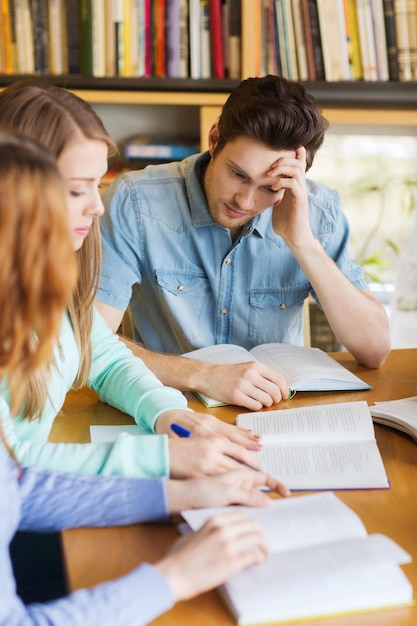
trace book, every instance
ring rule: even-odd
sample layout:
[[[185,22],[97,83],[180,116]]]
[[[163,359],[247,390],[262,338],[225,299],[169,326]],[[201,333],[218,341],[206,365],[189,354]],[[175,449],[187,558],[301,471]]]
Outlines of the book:
[[[209,12],[210,34],[211,49],[212,69],[212,76],[215,78],[225,78],[225,60],[223,42],[223,28],[222,5],[222,0],[209,0]]]
[[[367,81],[378,81],[378,76],[377,57],[376,52],[372,13],[371,0],[357,0],[357,7],[358,25],[363,71],[363,78]]]
[[[266,560],[231,577],[217,590],[238,625],[273,623],[311,618],[413,605],[413,589],[401,566],[411,562],[411,557],[402,547],[385,535],[377,533],[369,534],[359,516],[330,491],[272,501],[268,508],[255,508],[236,506],[182,511],[182,515],[188,526],[195,531],[214,515],[225,514],[231,510],[242,510],[258,521],[264,533],[270,553]]]
[[[414,54],[413,49],[413,44],[417,30],[415,26],[416,20],[416,6],[414,0],[394,0],[394,10],[396,33],[398,70],[398,77],[400,81],[411,81],[415,79],[413,61]]]
[[[411,436],[417,443],[417,396],[407,398],[382,402],[376,402],[370,408],[370,412],[373,418],[374,422],[395,428]]]
[[[309,36],[311,35],[313,50],[313,57],[315,69],[315,76],[314,80],[325,80],[325,71],[323,53],[320,30],[319,16],[318,13],[317,0],[307,0],[308,4],[309,22]],[[306,33],[306,26],[305,31]]]
[[[227,40],[228,78],[235,79],[239,79],[241,76],[241,54],[240,50],[241,42],[241,9],[240,0],[226,0],[227,14],[227,21],[229,26]]]
[[[292,0],[292,8],[294,32],[296,45],[296,54],[298,70],[298,76],[300,81],[307,81],[309,78],[307,60],[307,53],[304,35],[303,16],[303,12],[301,4],[301,0]]]
[[[365,401],[350,402],[302,407],[253,413],[239,414],[236,420],[237,425],[251,430],[261,437],[263,448],[258,452],[253,453],[256,457],[262,470],[280,479],[289,489],[298,490],[329,489],[380,489],[389,488],[389,482],[375,437],[373,422],[368,405]]]
[[[297,391],[337,391],[368,390],[372,387],[338,363],[321,349],[280,343],[268,343],[253,347],[250,351],[240,346],[229,344],[220,344],[195,350],[184,354],[183,356],[218,364],[230,364],[258,360],[283,375],[291,389]],[[218,406],[222,404],[210,398],[199,392],[195,393],[206,406]]]
[[[360,41],[357,8],[356,0],[345,0],[346,22],[347,33],[349,44],[349,59],[351,68],[352,78],[354,80],[359,80],[363,79],[363,75],[362,58]]]
[[[343,0],[317,0],[318,14],[326,81],[344,81],[351,80],[351,69],[349,63],[349,49],[347,37],[345,14]]]
[[[394,0],[383,0],[384,10],[385,32],[386,36],[389,71],[389,79],[393,81],[398,80],[398,63],[397,54],[396,31],[394,9]]]
[[[148,160],[151,161],[156,160],[160,161],[167,160],[180,160],[186,157],[199,152],[198,140],[192,141],[175,138],[160,137],[144,135],[138,135],[128,140],[125,144],[125,158],[130,159]]]

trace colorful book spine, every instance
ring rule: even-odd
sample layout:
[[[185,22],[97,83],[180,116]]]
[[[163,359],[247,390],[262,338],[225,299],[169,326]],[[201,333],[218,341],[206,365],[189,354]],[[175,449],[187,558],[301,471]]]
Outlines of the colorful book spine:
[[[386,36],[387,52],[389,72],[389,79],[393,81],[398,81],[399,77],[398,66],[398,55],[396,34],[396,30],[394,8],[394,0],[383,0],[384,10],[385,32]]]
[[[209,0],[210,33],[212,64],[212,74],[214,78],[225,78],[225,60],[223,43],[223,28],[222,5],[221,0]]]

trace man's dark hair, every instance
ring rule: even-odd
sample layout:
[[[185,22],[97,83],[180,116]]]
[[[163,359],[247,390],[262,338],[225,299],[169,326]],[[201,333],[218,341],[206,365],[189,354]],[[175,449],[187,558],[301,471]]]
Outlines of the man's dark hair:
[[[307,92],[301,84],[273,75],[243,80],[227,99],[219,119],[219,138],[214,154],[218,153],[225,145],[239,137],[250,137],[275,150],[293,150],[305,146],[307,153],[307,170],[311,167],[315,154],[322,144],[329,123],[323,116],[321,110],[313,96]]]

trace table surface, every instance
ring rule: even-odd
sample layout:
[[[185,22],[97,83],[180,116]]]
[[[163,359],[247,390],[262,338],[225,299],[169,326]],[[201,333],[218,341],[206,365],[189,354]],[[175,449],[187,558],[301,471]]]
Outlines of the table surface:
[[[417,595],[417,444],[407,435],[388,427],[375,425],[376,437],[391,485],[389,490],[342,490],[335,493],[360,516],[369,532],[380,532],[394,539],[411,554],[413,562],[403,567]],[[178,535],[173,524],[139,524],[125,527],[98,529],[75,529],[62,533],[70,588],[74,590],[117,577],[129,571],[141,561],[155,562],[163,555]],[[417,375],[417,349],[392,350],[384,366],[373,371],[357,364],[350,354],[343,352],[330,354],[339,362],[373,386],[373,390],[348,392],[317,392],[299,393],[289,402],[283,402],[273,408],[283,409],[292,407],[349,401],[366,400],[370,406],[375,401],[397,399],[416,395]],[[94,424],[115,424],[134,423],[131,418],[100,402],[95,394],[88,390],[70,392],[62,411],[55,420],[49,441],[89,442],[89,425]],[[215,591],[211,591],[186,602],[179,603],[171,610],[151,623],[155,626],[232,626],[234,623]],[[393,610],[381,611],[313,621],[318,626],[415,626],[417,622],[417,606]],[[229,406],[207,409],[190,394],[189,405],[198,411],[211,413],[232,424],[241,408]]]

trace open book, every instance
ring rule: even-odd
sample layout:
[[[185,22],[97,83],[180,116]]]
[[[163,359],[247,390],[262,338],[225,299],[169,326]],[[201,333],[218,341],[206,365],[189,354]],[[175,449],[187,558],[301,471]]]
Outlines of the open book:
[[[417,396],[407,398],[382,402],[375,402],[374,406],[370,406],[370,411],[374,421],[400,430],[410,435],[413,439],[417,441]]]
[[[388,537],[380,534],[368,535],[361,519],[332,492],[322,493],[272,501],[271,506],[266,508],[228,507],[182,511],[182,515],[192,530],[197,530],[208,518],[239,508],[259,521],[269,546],[270,554],[267,560],[230,578],[219,590],[225,602],[238,624],[243,625],[302,619],[410,605],[412,601],[412,587],[400,566],[411,561],[410,555]]]
[[[257,360],[280,373],[285,378],[291,389],[298,391],[335,391],[364,390],[371,389],[371,386],[352,373],[333,359],[325,352],[317,348],[278,343],[267,343],[255,347],[248,351],[243,347],[232,344],[219,344],[185,353],[183,356],[217,364],[230,364]],[[198,391],[196,394],[205,406],[220,406],[224,404],[208,397]]]
[[[368,406],[365,401],[358,401],[242,414],[238,415],[236,421],[237,425],[250,429],[262,438],[263,449],[255,454],[258,458],[260,468],[282,480],[289,488],[295,490],[369,488],[389,488],[389,483],[382,459],[376,442],[373,424]]]

